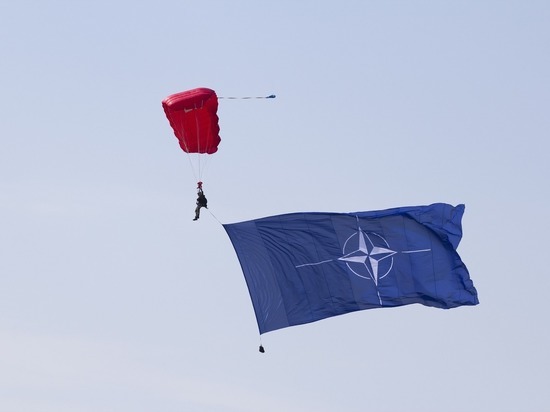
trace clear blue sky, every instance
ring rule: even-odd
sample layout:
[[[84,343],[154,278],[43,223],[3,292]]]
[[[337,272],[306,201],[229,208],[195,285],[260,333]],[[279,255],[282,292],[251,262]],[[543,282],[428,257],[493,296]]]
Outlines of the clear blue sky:
[[[547,248],[549,187],[550,3],[543,1],[199,1],[0,1],[0,394],[0,412],[162,412],[397,411],[541,411],[550,408],[550,379]],[[220,224],[295,211],[355,211],[434,203],[467,204],[460,251],[478,291],[481,305],[444,311],[420,306],[364,311],[269,333],[261,338],[267,354],[256,351],[260,342],[253,310],[236,255]],[[222,141],[203,178],[211,210],[194,223],[195,180],[187,157],[179,148],[160,105],[166,95],[197,87],[211,87],[221,96],[277,95],[276,100],[221,100],[219,110]]]

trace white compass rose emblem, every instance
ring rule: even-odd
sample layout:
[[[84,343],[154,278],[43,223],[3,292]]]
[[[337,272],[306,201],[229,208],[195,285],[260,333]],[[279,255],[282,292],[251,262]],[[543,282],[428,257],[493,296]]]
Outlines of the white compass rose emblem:
[[[343,251],[344,255],[337,259],[345,262],[350,271],[361,278],[370,279],[377,285],[379,280],[383,278],[389,274],[393,266],[393,257],[397,252],[390,249],[386,240],[381,236],[375,233],[366,233],[360,229],[356,233],[352,234],[346,241],[343,247]]]
[[[423,252],[430,252],[431,249],[404,250],[398,251],[392,249],[386,239],[377,233],[363,231],[359,225],[357,230],[347,238],[343,245],[342,256],[335,259],[331,259],[318,262],[301,264],[294,267],[299,268],[309,266],[315,266],[335,261],[340,261],[345,262],[347,267],[351,273],[358,277],[368,280],[372,280],[376,288],[380,305],[382,305],[382,300],[378,289],[379,281],[389,275],[393,268],[394,264],[394,255],[400,253],[407,254]]]

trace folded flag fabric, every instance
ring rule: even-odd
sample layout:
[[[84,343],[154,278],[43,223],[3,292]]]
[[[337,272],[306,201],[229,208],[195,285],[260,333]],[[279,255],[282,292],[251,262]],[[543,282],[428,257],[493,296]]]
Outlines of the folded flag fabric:
[[[417,303],[432,307],[448,309],[464,305],[475,305],[479,303],[476,290],[465,266],[456,250],[462,236],[461,222],[465,207],[438,203],[427,206],[404,207],[378,211],[347,213],[294,213],[262,218],[238,223],[223,225],[234,247],[244,274],[255,312],[260,334],[290,326],[303,324],[354,311],[382,307],[391,307]]]

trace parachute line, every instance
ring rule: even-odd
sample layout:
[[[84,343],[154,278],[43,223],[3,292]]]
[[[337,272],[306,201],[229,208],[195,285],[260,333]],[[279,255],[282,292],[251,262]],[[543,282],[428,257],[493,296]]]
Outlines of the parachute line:
[[[198,172],[198,180],[202,180],[201,167],[201,158],[200,154],[201,150],[201,128],[199,127],[199,123],[197,115],[197,106],[195,103],[194,117],[196,129],[197,131],[196,136],[198,152],[197,154]]]
[[[245,100],[248,99],[271,99],[276,98],[276,95],[272,94],[268,96],[256,96],[238,97],[230,96],[226,97],[222,97],[218,96],[218,99],[226,99],[230,100],[241,99]]]
[[[189,151],[189,147],[187,143],[186,132],[184,128],[183,127],[183,119],[179,119],[179,123],[180,129],[184,136],[184,138],[183,139],[179,139],[180,143],[182,143],[185,148],[184,152],[186,153],[189,164],[195,179],[196,180],[200,180],[197,176],[197,172],[196,174],[194,163],[193,165],[192,155]],[[200,173],[200,168],[199,170],[199,175]]]

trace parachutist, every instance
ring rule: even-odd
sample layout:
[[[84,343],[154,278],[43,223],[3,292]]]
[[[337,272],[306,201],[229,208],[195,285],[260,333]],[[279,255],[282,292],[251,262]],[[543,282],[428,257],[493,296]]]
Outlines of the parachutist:
[[[198,220],[200,216],[200,210],[202,207],[207,208],[207,200],[202,189],[202,182],[199,182],[198,191],[197,193],[198,195],[196,203],[195,216],[194,221]]]
[[[259,351],[260,353],[264,353],[265,351],[263,346],[261,344],[259,347]]]

